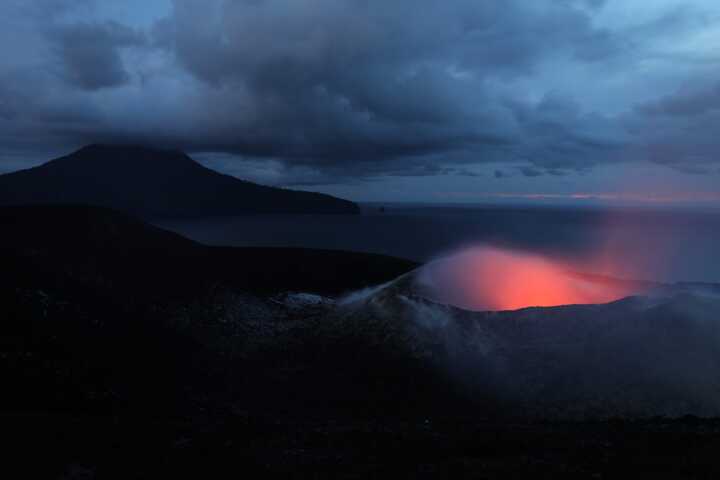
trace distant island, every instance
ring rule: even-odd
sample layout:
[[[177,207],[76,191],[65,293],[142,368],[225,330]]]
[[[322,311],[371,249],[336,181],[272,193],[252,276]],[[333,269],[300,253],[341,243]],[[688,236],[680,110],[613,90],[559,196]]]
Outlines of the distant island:
[[[146,217],[191,217],[232,215],[252,213],[266,213],[359,214],[358,204],[325,194],[284,189],[260,185],[217,172],[201,165],[182,152],[134,146],[89,145],[71,154],[30,169],[0,175],[0,205],[47,204],[79,204],[109,207]]]

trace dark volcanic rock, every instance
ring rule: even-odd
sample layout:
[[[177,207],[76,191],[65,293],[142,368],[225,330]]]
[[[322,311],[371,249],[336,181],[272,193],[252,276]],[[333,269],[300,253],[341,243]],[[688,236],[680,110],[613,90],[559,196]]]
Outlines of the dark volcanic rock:
[[[497,415],[491,403],[464,394],[428,361],[468,357],[463,349],[442,349],[446,345],[477,347],[477,341],[499,339],[508,371],[521,374],[573,369],[561,355],[575,344],[592,363],[606,359],[586,341],[568,342],[560,324],[576,325],[592,309],[612,313],[624,305],[565,307],[557,319],[552,308],[492,314],[464,312],[428,302],[407,291],[410,275],[350,300],[338,300],[332,294],[387,281],[417,267],[410,262],[374,255],[294,249],[239,249],[206,247],[102,207],[0,207],[0,376],[3,380],[0,411],[4,442],[0,442],[5,470],[22,472],[24,478],[223,478],[235,474],[258,478],[628,478],[718,478],[719,421],[691,417],[640,421],[528,422]],[[656,333],[678,348],[678,358],[715,347],[717,335],[698,343],[674,327],[676,316],[672,311],[663,315]],[[714,321],[701,315],[707,309],[702,299],[689,297],[676,304],[682,313],[689,309],[700,327]],[[419,309],[439,321],[451,314],[450,322],[418,323],[407,317]],[[602,318],[594,332],[612,338],[611,325]],[[547,384],[547,393],[567,391],[566,385]],[[616,322],[639,332],[642,322]],[[469,368],[461,373],[482,373]]]
[[[318,193],[296,191],[259,185],[216,172],[199,164],[182,152],[135,147],[91,145],[83,148],[70,155],[56,159],[37,167],[0,176],[0,204],[7,205],[31,204],[85,204],[109,207],[144,216],[178,216],[233,215],[247,213],[295,213],[356,214],[360,209],[353,202]]]
[[[325,306],[314,301],[389,280],[416,267],[413,262],[370,254],[298,249],[220,248],[201,245],[112,210],[97,207],[67,206],[0,207],[0,265],[0,375],[5,381],[6,393],[0,401],[0,410],[25,409],[92,412],[128,411],[134,414],[163,411],[197,412],[196,403],[232,403],[237,385],[246,384],[257,396],[242,392],[242,397],[266,399],[260,378],[285,378],[277,398],[294,389],[301,391],[296,375],[285,376],[283,363],[291,349],[298,360],[315,354],[303,347],[312,336],[314,323],[307,323],[324,312]],[[310,292],[296,297],[300,303],[287,306],[275,296],[290,291]],[[250,362],[243,352],[254,352]]]
[[[153,226],[120,212],[100,207],[43,205],[36,206],[0,207],[0,261],[3,265],[0,275],[0,284],[13,288],[26,281],[32,288],[46,288],[50,285],[72,286],[80,282],[93,289],[105,290],[111,285],[113,295],[129,295],[146,300],[159,297],[185,298],[189,295],[199,295],[208,288],[220,285],[240,291],[271,293],[285,291],[300,291],[334,295],[388,281],[416,267],[415,262],[379,255],[360,253],[292,248],[248,248],[210,247],[194,242],[174,233]]]

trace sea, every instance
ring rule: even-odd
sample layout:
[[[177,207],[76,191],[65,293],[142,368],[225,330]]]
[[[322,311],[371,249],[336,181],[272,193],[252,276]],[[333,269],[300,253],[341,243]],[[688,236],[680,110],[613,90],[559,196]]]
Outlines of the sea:
[[[383,204],[361,204],[361,215],[251,215],[194,219],[154,219],[153,223],[205,244],[219,246],[295,247],[368,252],[428,262],[461,249],[481,245],[491,245],[557,259],[581,260],[602,258],[603,262],[592,262],[600,271],[587,272],[641,280],[668,282],[699,282],[720,283],[720,210],[689,208],[530,206],[526,205],[434,205],[387,203]]]

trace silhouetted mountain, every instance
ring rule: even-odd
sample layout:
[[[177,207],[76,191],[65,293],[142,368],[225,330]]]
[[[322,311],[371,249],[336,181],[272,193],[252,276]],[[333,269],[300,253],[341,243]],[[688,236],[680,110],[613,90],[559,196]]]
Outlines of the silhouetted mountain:
[[[216,172],[199,164],[182,152],[139,147],[91,145],[37,167],[0,176],[0,205],[40,204],[85,204],[109,207],[145,216],[196,216],[233,215],[247,213],[297,213],[354,214],[360,211],[355,203],[323,194],[290,190],[259,185]]]

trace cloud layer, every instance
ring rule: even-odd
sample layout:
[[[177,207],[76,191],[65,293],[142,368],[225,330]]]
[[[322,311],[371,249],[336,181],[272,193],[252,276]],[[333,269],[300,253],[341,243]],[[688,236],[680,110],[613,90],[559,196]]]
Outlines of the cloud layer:
[[[684,173],[715,174],[719,169],[720,84],[712,82],[720,60],[711,41],[720,41],[720,8],[713,1],[637,1],[630,7],[619,0],[505,0],[501,2],[404,0],[390,2],[351,0],[175,0],[171,2],[131,2],[124,15],[95,0],[39,0],[32,3],[8,0],[0,8],[0,162],[15,165],[45,154],[91,142],[148,143],[186,149],[225,171],[261,171],[283,184],[343,183],[390,176],[476,176],[478,165],[497,164],[488,175],[503,178],[517,175],[530,179],[592,171],[597,165],[648,160]]]

